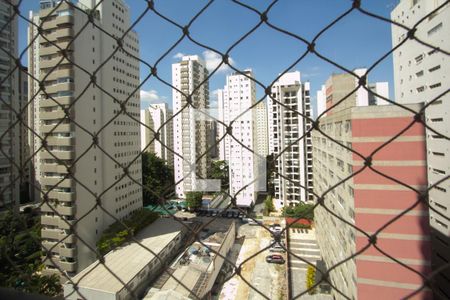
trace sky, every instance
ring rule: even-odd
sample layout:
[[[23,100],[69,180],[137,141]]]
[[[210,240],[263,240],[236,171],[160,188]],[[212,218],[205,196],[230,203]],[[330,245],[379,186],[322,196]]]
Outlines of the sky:
[[[348,69],[369,67],[392,48],[390,24],[365,15],[357,11],[353,11],[320,36],[316,43],[317,52]],[[279,32],[264,24],[231,50],[230,55],[233,66],[239,70],[252,69],[256,79],[268,86],[280,73],[284,71],[306,51],[306,44],[294,38]],[[149,10],[134,27],[140,39],[140,58],[153,66],[159,60],[157,66],[158,74],[167,82],[171,82],[171,64],[180,60],[181,55],[198,55],[202,57],[211,71],[222,60],[217,54],[190,41],[187,37],[166,55],[162,57],[167,51],[182,35],[182,31]],[[228,0],[217,0],[212,2],[205,12],[193,22],[189,29],[193,39],[202,44],[224,53],[237,41],[261,21],[258,14],[240,5]],[[269,12],[268,19],[271,24],[311,41],[317,33],[352,6],[352,0],[279,0]],[[332,73],[344,72],[310,52],[306,57],[293,67],[290,71],[298,70],[301,74],[301,80],[310,82],[313,107],[315,104],[316,92]],[[158,12],[181,25],[185,25],[209,2],[204,0],[161,0],[155,2],[155,7]],[[141,91],[141,108],[145,108],[151,103],[165,102],[172,106],[172,89],[153,77],[143,84]],[[394,96],[392,56],[389,56],[368,75],[369,82],[388,81],[390,89],[390,99]],[[378,15],[388,18],[399,0],[367,0],[362,2],[362,8]],[[225,66],[219,69],[210,80],[211,107],[218,103],[214,91],[225,86],[226,75],[233,71]],[[143,0],[125,0],[131,9],[132,23],[146,10],[147,2]],[[38,10],[39,0],[23,0],[20,9],[22,15],[27,16],[29,10]],[[19,23],[19,49],[25,49],[27,21],[22,20]],[[259,11],[264,11],[272,1],[264,0],[247,0],[241,2],[252,6]],[[141,81],[151,73],[148,67],[141,65]],[[257,88],[258,100],[263,96],[263,88]],[[26,54],[22,60],[26,63]]]

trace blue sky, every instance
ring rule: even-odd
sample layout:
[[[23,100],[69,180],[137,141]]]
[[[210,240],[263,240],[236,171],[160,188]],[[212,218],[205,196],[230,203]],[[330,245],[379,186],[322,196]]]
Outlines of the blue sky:
[[[369,66],[392,48],[390,24],[354,11],[322,35],[316,43],[316,49],[323,55],[349,69]],[[251,68],[258,80],[267,85],[306,51],[306,45],[301,42],[263,25],[231,51],[231,57],[235,67],[241,70]],[[259,16],[253,12],[228,0],[216,0],[209,7],[192,25],[190,29],[193,39],[220,51],[225,52],[230,46],[259,22]],[[351,0],[280,0],[271,10],[268,16],[272,24],[310,40],[323,28],[352,5]],[[140,39],[140,52],[141,58],[152,65],[182,36],[181,30],[149,11],[135,27]],[[331,74],[341,70],[311,54],[290,70],[300,70],[303,81],[310,81],[314,104],[316,92]],[[203,0],[188,1],[180,0],[155,1],[155,8],[162,14],[180,24],[186,24],[208,2]],[[158,74],[167,81],[171,83],[171,64],[177,61],[177,54],[197,54],[203,57],[211,67],[217,60],[217,56],[196,45],[186,38],[158,64]],[[143,107],[152,102],[164,101],[171,105],[172,90],[153,77],[143,85]],[[369,81],[389,81],[391,99],[393,90],[392,57],[389,56],[369,74]],[[365,9],[388,18],[398,0],[365,0],[361,6]],[[214,98],[214,90],[223,87],[229,69],[223,68],[210,79],[211,98]],[[127,0],[131,10],[133,22],[145,10],[147,3],[142,0]],[[21,13],[26,16],[31,9],[38,10],[39,0],[22,0]],[[248,0],[243,2],[253,6],[261,12],[272,2],[265,0],[252,1]],[[26,44],[26,23],[21,20],[19,45],[22,50]],[[141,69],[141,78],[145,78],[150,72],[147,67]],[[257,94],[262,96],[262,88]],[[214,105],[216,99],[211,99]]]

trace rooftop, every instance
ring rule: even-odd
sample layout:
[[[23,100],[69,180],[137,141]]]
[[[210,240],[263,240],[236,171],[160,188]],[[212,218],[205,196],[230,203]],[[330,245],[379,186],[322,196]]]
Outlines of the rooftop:
[[[184,284],[182,285],[172,277],[169,277],[160,288],[152,287],[143,299],[163,299],[169,290],[173,292],[178,298],[173,299],[184,299],[190,295],[198,286],[199,281],[203,281],[211,275],[207,275],[214,271],[214,261],[216,254],[210,251],[205,245],[214,250],[219,251],[222,244],[227,236],[227,232],[230,230],[231,222],[226,222],[226,224],[217,224],[208,230],[200,233],[200,237],[204,245],[198,242],[194,243],[185,250],[173,263],[170,267],[173,271],[172,275]]]
[[[105,255],[105,264],[110,271],[107,270],[98,260],[85,269],[74,277],[72,279],[75,283],[79,283],[79,287],[88,288],[114,293],[119,292],[124,286],[111,272],[121,279],[123,282],[127,283],[133,279],[139,272],[153,260],[154,256],[151,252],[135,242],[127,244],[112,251]],[[183,227],[180,223],[172,219],[166,218],[160,218],[137,234],[135,237],[141,244],[155,253],[159,253],[163,249],[180,233]],[[64,285],[71,286],[70,282]]]

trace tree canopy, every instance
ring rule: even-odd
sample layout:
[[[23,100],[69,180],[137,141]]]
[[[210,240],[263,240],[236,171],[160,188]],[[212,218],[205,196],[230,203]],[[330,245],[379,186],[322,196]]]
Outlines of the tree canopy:
[[[152,204],[155,205],[160,204],[160,198],[166,199],[172,196],[175,190],[174,181],[174,176],[172,168],[167,165],[165,161],[158,157],[153,153],[146,153],[142,153],[142,169],[143,187],[143,202],[144,206]]]
[[[313,204],[300,203],[295,206],[290,206],[283,208],[284,212],[284,215],[288,217],[299,218],[303,218],[311,221],[314,219],[314,215]]]
[[[43,254],[40,243],[40,233],[41,229],[39,216],[33,216],[31,212],[23,214],[15,214],[11,211],[3,213],[0,217],[0,281],[2,286],[16,289],[28,293],[38,293],[50,296],[57,296],[63,291],[58,276],[42,276],[39,271],[43,268],[41,258]]]
[[[224,190],[228,189],[229,185],[229,169],[228,164],[226,161],[222,160],[217,160],[219,161],[212,161],[210,168],[208,170],[208,178],[213,179],[220,179],[221,181],[221,189]]]
[[[203,193],[201,192],[187,192],[186,195],[186,203],[189,208],[194,210],[200,208],[202,204]]]

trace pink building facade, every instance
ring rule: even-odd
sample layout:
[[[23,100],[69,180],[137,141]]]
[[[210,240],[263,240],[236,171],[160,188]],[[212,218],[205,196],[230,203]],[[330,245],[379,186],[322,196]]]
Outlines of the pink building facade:
[[[359,253],[356,257],[332,270],[330,274],[331,281],[342,293],[353,299],[403,299],[424,285],[424,277],[414,272],[427,276],[430,272],[430,254],[429,218],[427,206],[417,202],[420,195],[415,191],[422,191],[427,187],[426,168],[425,131],[423,125],[417,122],[410,126],[414,119],[414,114],[396,106],[380,106],[350,107],[334,113],[320,120],[320,128],[340,143],[368,158],[373,152],[371,165],[377,172],[365,167],[364,158],[332,142],[320,133],[316,132],[313,139],[314,152],[315,192],[320,196],[338,182],[344,182],[324,195],[324,204],[340,218],[335,217],[323,208],[319,207],[316,212],[316,229],[319,246],[328,269],[354,254]],[[430,289],[423,289],[411,299],[433,299]],[[339,219],[345,220],[370,236],[376,235],[376,246],[382,251],[371,245],[367,236]],[[420,108],[420,103],[407,106],[417,112]],[[406,265],[404,266],[393,260],[390,256]],[[401,132],[398,138],[390,140]],[[390,141],[378,151],[375,150]],[[339,293],[333,292],[339,299]]]

